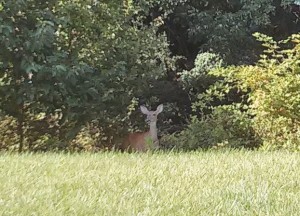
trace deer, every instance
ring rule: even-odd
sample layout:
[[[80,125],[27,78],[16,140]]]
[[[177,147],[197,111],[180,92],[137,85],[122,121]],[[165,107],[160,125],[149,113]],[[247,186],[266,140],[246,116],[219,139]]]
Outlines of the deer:
[[[141,112],[147,116],[146,119],[147,124],[148,123],[149,127],[149,131],[145,132],[137,132],[128,134],[123,141],[120,147],[122,151],[137,152],[145,152],[149,150],[159,149],[159,142],[157,134],[157,120],[158,114],[162,112],[163,110],[163,106],[164,105],[160,104],[155,111],[150,111],[144,106],[140,106],[140,108]]]

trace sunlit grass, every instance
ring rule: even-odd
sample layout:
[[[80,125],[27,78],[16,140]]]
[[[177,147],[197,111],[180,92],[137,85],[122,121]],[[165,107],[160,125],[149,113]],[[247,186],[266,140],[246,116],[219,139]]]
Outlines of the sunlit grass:
[[[0,215],[295,215],[299,214],[300,198],[300,154],[296,153],[276,152],[265,153],[240,151],[216,152],[139,154],[104,153],[94,154],[75,154],[71,155],[59,154],[46,154],[0,155]]]

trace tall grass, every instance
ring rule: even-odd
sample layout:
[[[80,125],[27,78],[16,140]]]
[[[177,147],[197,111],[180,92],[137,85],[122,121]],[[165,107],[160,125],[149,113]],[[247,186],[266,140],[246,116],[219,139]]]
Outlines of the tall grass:
[[[126,215],[299,215],[300,197],[300,158],[298,153],[275,152],[264,153],[260,152],[215,152],[182,153],[130,154],[111,153],[66,155],[62,154],[44,154],[0,155],[0,215]]]

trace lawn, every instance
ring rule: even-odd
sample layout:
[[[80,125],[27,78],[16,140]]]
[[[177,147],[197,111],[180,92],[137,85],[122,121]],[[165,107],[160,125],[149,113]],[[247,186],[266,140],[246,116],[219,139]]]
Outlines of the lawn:
[[[79,154],[57,154],[53,153],[41,154],[0,154],[0,215],[56,215],[177,215],[300,215],[300,154],[283,152],[225,151],[209,151],[207,152],[181,153],[128,154],[115,153]]]

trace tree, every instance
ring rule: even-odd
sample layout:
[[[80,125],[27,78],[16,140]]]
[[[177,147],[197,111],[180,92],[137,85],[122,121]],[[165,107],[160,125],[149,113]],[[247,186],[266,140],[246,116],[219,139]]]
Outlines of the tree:
[[[237,64],[252,63],[256,61],[261,50],[259,46],[252,36],[254,32],[262,32],[273,36],[280,40],[291,34],[299,31],[299,11],[293,10],[296,1],[292,0],[271,0],[249,1],[240,0],[220,1],[215,0],[211,1],[203,0],[166,0],[162,1],[158,0],[140,1],[136,3],[145,8],[146,13],[153,19],[162,18],[164,25],[162,25],[161,30],[166,32],[170,43],[173,54],[181,55],[187,58],[187,61],[182,65],[184,69],[192,69],[194,60],[199,52],[212,52],[221,55],[227,64]]]
[[[1,96],[1,109],[7,114],[18,119],[18,132],[20,139],[19,151],[22,151],[25,138],[24,132],[37,132],[41,126],[34,127],[37,115],[43,113],[41,121],[46,124],[45,129],[49,129],[49,121],[55,121],[53,132],[49,131],[36,135],[35,140],[46,132],[64,142],[72,139],[86,122],[97,119],[101,122],[101,127],[116,124],[127,116],[126,107],[130,105],[132,99],[142,96],[147,89],[145,84],[147,80],[162,76],[164,71],[163,56],[168,55],[167,44],[163,36],[155,37],[156,26],[141,26],[138,21],[129,20],[117,1],[97,2],[75,1],[48,1],[46,5],[34,0],[28,1],[6,1],[2,2],[0,40],[1,52],[0,56],[1,62],[0,70],[3,83],[0,88]]]

